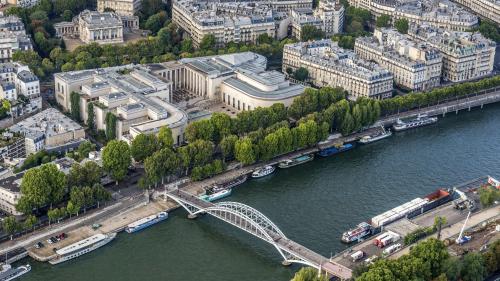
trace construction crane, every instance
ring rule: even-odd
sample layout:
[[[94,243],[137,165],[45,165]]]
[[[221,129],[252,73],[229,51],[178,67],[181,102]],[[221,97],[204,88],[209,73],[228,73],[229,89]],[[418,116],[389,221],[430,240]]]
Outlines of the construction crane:
[[[469,212],[463,225],[459,235],[455,242],[460,245],[464,244],[471,240],[471,236],[464,236],[463,233],[465,229],[465,227],[470,216],[471,212],[470,209]]]

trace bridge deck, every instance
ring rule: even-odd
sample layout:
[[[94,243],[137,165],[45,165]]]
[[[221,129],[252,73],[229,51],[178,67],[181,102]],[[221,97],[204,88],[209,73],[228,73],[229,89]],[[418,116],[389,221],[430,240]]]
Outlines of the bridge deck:
[[[268,230],[266,232],[272,239],[276,245],[278,247],[284,251],[292,254],[310,263],[332,275],[336,276],[342,279],[348,279],[352,277],[352,271],[348,268],[334,262],[329,261],[329,259],[288,238],[280,236],[278,233]],[[215,207],[216,204],[202,200],[191,194],[181,190],[176,190],[168,193],[168,196],[195,207],[201,210],[205,210],[211,207]],[[237,216],[228,216],[224,217],[224,221],[239,227],[243,230],[252,233],[261,238],[265,238],[255,233],[255,230],[251,224],[246,224],[242,218]],[[222,218],[217,216],[215,217]]]

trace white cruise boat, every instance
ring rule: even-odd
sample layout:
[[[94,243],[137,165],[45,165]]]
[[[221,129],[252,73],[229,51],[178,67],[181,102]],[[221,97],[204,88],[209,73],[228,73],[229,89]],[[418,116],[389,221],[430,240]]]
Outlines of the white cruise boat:
[[[419,127],[436,123],[439,119],[436,117],[427,117],[429,116],[423,114],[421,115],[419,114],[416,119],[411,120],[407,121],[403,121],[399,119],[397,120],[396,124],[393,125],[393,129],[397,132]]]
[[[160,212],[157,214],[153,215],[143,218],[128,225],[125,230],[128,233],[133,233],[165,220],[169,217],[167,212]]]
[[[259,178],[272,174],[275,170],[276,169],[274,166],[268,165],[264,167],[256,170],[251,174],[252,178]]]
[[[8,264],[4,264],[6,265],[2,265],[2,267],[0,271],[0,281],[9,281],[19,277],[27,273],[31,270],[31,266],[29,264],[17,267],[18,268],[13,268]]]
[[[386,130],[382,125],[382,132],[374,135],[365,136],[361,138],[358,142],[358,143],[363,144],[367,144],[383,139],[387,138],[393,135],[390,129]]]
[[[85,239],[70,245],[62,248],[56,251],[57,257],[48,262],[53,265],[57,264],[73,259],[97,249],[109,243],[116,237],[116,233],[111,233],[107,234],[97,234]]]

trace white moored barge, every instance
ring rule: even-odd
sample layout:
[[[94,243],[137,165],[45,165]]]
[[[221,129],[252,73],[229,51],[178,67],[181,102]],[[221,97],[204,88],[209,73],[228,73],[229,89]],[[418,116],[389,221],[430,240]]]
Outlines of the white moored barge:
[[[56,251],[57,257],[48,262],[53,265],[57,264],[73,259],[97,249],[109,243],[116,237],[116,233],[111,233],[107,234],[97,234],[85,239],[70,245],[62,248]]]

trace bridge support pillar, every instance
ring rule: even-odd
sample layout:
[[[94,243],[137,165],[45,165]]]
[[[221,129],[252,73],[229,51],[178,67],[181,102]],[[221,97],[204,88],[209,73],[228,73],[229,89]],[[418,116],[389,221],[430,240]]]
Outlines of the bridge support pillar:
[[[456,115],[458,115],[458,109],[455,111]]]
[[[187,218],[188,216],[188,219],[196,219],[198,216],[194,214],[188,214]]]
[[[471,111],[471,107],[469,105],[468,109],[469,113]]]
[[[483,109],[483,105],[482,103],[480,108]]]
[[[291,264],[291,262],[284,260],[283,262],[282,260],[282,265],[285,266],[290,266]]]

